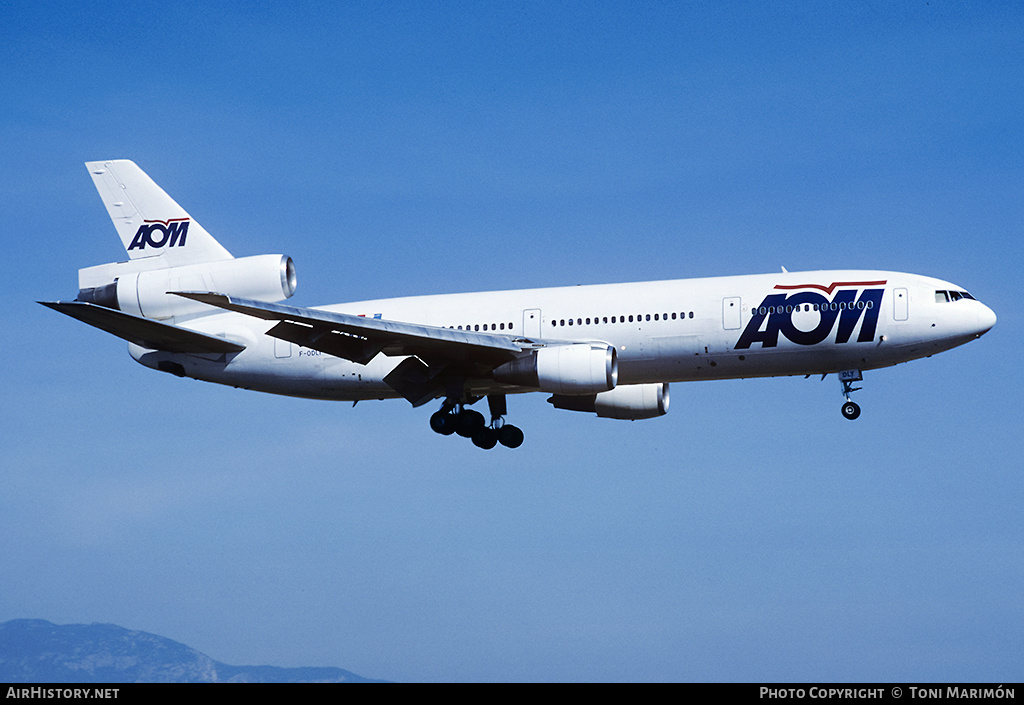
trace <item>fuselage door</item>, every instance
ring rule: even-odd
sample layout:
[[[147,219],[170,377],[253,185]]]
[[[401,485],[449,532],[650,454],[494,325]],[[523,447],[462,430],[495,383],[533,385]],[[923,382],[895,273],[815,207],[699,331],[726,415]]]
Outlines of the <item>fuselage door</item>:
[[[741,297],[727,297],[723,299],[723,326],[725,330],[735,330],[741,327]]]
[[[541,309],[526,309],[523,313],[523,333],[524,337],[533,339],[541,337]]]
[[[908,320],[909,314],[909,296],[907,288],[896,288],[894,291],[894,319],[897,321],[904,321]]]

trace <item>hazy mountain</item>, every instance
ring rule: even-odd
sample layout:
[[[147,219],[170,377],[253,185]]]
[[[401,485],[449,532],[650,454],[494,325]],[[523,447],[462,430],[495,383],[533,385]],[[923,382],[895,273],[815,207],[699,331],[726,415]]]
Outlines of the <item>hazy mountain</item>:
[[[0,624],[0,682],[21,683],[219,682],[281,683],[294,682],[377,682],[338,668],[320,667],[285,668],[269,666],[234,666],[221,663],[185,645],[154,634],[126,629],[113,624],[57,625],[44,620],[18,619]]]

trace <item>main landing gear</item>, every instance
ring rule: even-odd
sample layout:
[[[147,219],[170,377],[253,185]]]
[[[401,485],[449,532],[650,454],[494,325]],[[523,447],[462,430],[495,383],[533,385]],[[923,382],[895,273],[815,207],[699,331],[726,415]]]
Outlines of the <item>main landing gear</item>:
[[[862,387],[854,387],[853,382],[861,381],[863,378],[860,370],[846,370],[840,372],[838,375],[843,387],[843,393],[846,400],[841,409],[843,416],[849,420],[853,420],[859,417],[861,413],[860,406],[850,399],[850,395],[855,391],[859,391]]]
[[[437,433],[444,435],[456,434],[471,439],[475,446],[485,449],[492,449],[499,443],[510,448],[516,448],[523,444],[524,433],[516,426],[504,423],[503,417],[507,414],[505,395],[488,395],[488,402],[491,419],[489,426],[482,414],[474,410],[466,408],[462,402],[445,401],[441,408],[430,417],[430,427]]]

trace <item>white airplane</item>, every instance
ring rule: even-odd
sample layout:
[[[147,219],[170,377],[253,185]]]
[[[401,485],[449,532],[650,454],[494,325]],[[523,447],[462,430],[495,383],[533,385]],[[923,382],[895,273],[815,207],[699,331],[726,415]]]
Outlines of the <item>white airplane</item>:
[[[849,398],[863,372],[947,351],[981,336],[996,324],[995,313],[958,286],[935,278],[894,272],[843,270],[772,274],[394,298],[308,308],[278,304],[295,293],[296,277],[292,258],[280,254],[235,258],[130,160],[90,162],[86,165],[129,256],[129,260],[79,269],[79,294],[74,301],[40,303],[127,340],[132,357],[145,366],[182,376],[281,395],[349,401],[403,397],[417,407],[439,398],[442,407],[429,418],[434,432],[467,436],[480,448],[519,447],[523,431],[506,422],[506,394],[545,391],[554,407],[619,419],[648,419],[668,412],[670,382],[796,375],[838,374],[844,395],[843,416],[855,420],[861,409]],[[468,406],[487,397],[490,420]]]

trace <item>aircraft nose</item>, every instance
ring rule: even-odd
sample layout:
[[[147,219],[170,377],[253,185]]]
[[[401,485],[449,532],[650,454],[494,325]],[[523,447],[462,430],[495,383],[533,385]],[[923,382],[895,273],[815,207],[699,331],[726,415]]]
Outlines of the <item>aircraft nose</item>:
[[[979,337],[989,331],[995,324],[997,320],[996,314],[987,306],[981,303],[981,309],[978,314],[978,330],[977,334]]]

